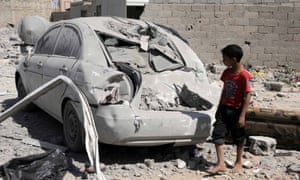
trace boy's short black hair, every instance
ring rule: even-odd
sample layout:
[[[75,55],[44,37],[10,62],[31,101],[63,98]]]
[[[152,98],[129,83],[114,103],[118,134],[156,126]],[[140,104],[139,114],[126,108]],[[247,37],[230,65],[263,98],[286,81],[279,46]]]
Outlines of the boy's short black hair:
[[[238,45],[234,44],[229,44],[231,45],[228,45],[221,50],[222,54],[228,56],[229,58],[233,58],[235,57],[239,63],[240,61],[241,60],[243,56],[243,52],[242,48]]]

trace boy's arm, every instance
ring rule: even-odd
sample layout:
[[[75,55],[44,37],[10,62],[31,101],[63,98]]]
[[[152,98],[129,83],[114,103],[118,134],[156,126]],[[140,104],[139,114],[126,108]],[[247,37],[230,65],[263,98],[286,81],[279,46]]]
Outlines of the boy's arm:
[[[219,103],[217,107],[217,110],[215,116],[218,116],[220,112],[221,104],[224,93],[222,92],[224,92],[224,88],[223,87],[219,101]]]
[[[238,123],[239,127],[244,127],[245,125],[245,121],[246,113],[247,113],[250,101],[250,92],[245,92],[243,104],[241,113],[239,118],[239,122]]]

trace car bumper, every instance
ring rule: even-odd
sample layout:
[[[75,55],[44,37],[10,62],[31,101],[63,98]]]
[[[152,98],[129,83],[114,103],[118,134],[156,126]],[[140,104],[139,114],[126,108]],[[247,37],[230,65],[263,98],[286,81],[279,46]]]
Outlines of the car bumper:
[[[212,118],[213,111],[182,112],[176,111],[144,111],[131,108],[129,105],[109,105],[107,106],[100,106],[97,108],[92,108],[96,127],[100,141],[109,144],[129,146],[150,146],[167,144],[182,145],[188,145],[206,141],[206,140],[210,135],[213,119]]]

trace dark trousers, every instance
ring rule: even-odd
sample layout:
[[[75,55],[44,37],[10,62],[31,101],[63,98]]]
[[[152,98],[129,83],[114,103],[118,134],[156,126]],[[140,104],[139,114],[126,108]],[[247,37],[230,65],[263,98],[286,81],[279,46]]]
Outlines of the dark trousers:
[[[245,127],[240,128],[239,126],[238,128],[238,123],[239,117],[241,113],[241,109],[238,109],[234,107],[230,107],[223,105],[221,105],[218,109],[217,113],[216,114],[216,121],[214,124],[214,128],[212,137],[215,144],[221,145],[225,143],[225,138],[230,132],[233,140],[233,143],[238,146],[244,146],[246,143],[246,138]]]

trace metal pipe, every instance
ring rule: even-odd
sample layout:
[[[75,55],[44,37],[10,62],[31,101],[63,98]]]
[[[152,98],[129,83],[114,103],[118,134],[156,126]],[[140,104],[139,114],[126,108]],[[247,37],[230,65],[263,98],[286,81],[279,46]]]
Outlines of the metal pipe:
[[[99,163],[98,137],[92,113],[90,107],[86,98],[79,88],[74,84],[72,80],[65,76],[60,75],[44,84],[33,91],[26,96],[11,107],[6,110],[0,114],[0,123],[16,112],[18,111],[36,99],[62,83],[66,83],[70,87],[76,92],[79,98],[81,104],[83,117],[83,121],[85,132],[85,143],[86,149],[90,163],[94,168],[99,179],[102,180],[106,180],[105,176],[104,176],[100,170]]]
[[[50,90],[54,88],[63,82],[61,78],[58,77],[44,84],[30,93],[25,97],[9,108],[0,114],[0,123],[16,112],[23,108],[30,103],[36,99]]]

